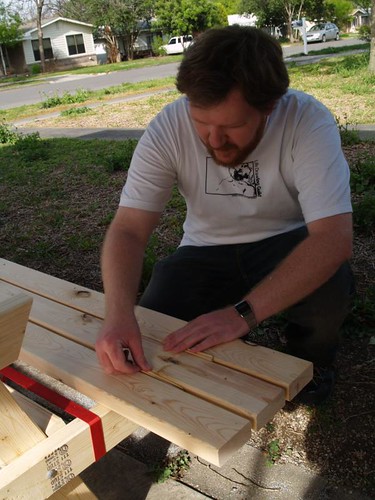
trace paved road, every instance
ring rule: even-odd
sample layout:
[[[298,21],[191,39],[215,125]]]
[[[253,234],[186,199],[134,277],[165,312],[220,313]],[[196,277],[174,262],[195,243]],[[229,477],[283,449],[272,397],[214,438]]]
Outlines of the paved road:
[[[119,85],[126,82],[133,83],[172,76],[176,74],[179,63],[168,63],[163,65],[129,70],[119,71],[109,73],[86,75],[67,75],[59,77],[48,78],[42,82],[36,85],[29,85],[15,89],[8,89],[4,88],[0,90],[0,109],[8,109],[23,105],[35,104],[46,99],[46,96],[51,96],[68,91],[72,93],[78,89],[94,90],[98,90],[112,86]]]
[[[48,96],[57,94],[61,94],[66,91],[73,92],[78,89],[97,90],[120,84],[126,82],[132,83],[167,77],[176,75],[178,63],[169,63],[158,66],[152,66],[136,69],[112,72],[94,75],[69,75],[58,77],[50,77],[36,85],[29,85],[15,89],[8,89],[4,88],[0,89],[0,109],[8,109],[23,105],[34,104],[43,101]],[[350,38],[338,41],[314,44],[308,44],[308,51],[317,50],[332,46],[346,46],[361,43],[362,41]],[[285,58],[303,52],[303,45],[299,44],[283,48]]]

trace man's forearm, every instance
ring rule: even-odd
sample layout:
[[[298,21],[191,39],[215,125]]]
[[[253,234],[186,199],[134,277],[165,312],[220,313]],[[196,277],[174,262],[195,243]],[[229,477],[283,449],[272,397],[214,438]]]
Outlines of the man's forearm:
[[[115,232],[110,230],[107,235],[103,248],[101,264],[106,303],[106,317],[116,317],[120,315],[124,315],[125,312],[132,313],[136,300],[141,276],[144,250],[144,246],[135,238],[125,234],[115,234]]]

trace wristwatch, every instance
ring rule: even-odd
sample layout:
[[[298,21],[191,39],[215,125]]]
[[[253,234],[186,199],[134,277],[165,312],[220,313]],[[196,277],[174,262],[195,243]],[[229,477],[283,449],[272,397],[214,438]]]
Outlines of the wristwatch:
[[[256,327],[258,323],[255,316],[251,306],[246,300],[241,301],[234,305],[234,307],[239,315],[245,320],[249,328],[249,331]]]

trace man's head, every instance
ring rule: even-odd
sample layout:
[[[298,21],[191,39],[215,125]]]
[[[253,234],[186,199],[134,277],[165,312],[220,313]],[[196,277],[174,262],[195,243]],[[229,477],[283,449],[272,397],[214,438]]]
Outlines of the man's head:
[[[180,66],[177,78],[177,87],[179,91],[186,94],[189,100],[190,114],[198,135],[217,164],[233,167],[241,163],[258,145],[262,137],[268,116],[271,112],[277,100],[288,90],[289,78],[283,60],[281,47],[274,39],[256,28],[245,28],[236,26],[209,30],[200,36],[194,44],[190,46]]]
[[[185,93],[193,104],[201,106],[212,106],[221,102],[226,98],[231,90],[238,89],[248,104],[260,110],[269,110],[274,104],[287,90],[289,83],[289,77],[283,59],[282,49],[277,41],[259,29],[239,26],[230,26],[225,28],[211,29],[200,35],[187,51],[179,69],[177,77],[177,88],[181,93]]]

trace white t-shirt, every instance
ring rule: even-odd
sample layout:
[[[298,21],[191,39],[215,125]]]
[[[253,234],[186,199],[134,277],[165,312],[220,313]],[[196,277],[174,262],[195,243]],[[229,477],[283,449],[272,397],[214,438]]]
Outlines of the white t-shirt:
[[[312,97],[301,92],[290,90],[279,101],[269,117],[263,137],[256,148],[241,165],[233,169],[215,164],[197,134],[189,114],[188,100],[184,96],[165,107],[150,124],[136,147],[119,205],[157,212],[164,210],[175,182],[186,202],[187,212],[181,245],[193,245],[197,246],[242,243],[256,241],[295,229],[315,220],[351,211],[348,165],[342,153],[339,133],[333,116],[322,104]]]

